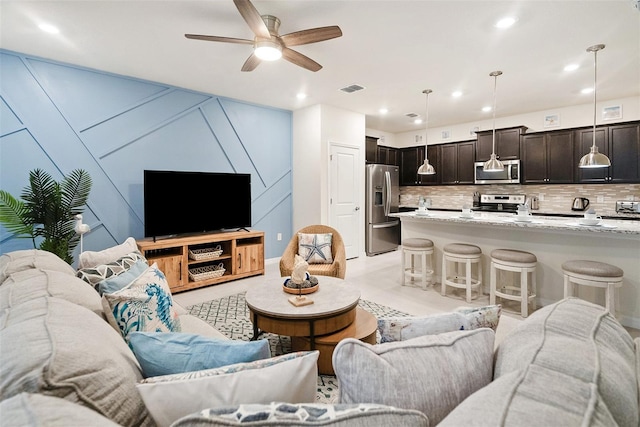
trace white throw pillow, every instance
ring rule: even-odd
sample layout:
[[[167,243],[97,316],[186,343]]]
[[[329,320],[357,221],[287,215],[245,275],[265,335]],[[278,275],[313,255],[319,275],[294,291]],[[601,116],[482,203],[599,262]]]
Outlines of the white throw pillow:
[[[332,233],[314,234],[298,233],[298,253],[308,264],[321,264],[325,263],[329,264],[333,263],[332,252]]]
[[[315,401],[317,385],[317,367],[318,351],[293,353],[253,362],[230,365],[225,367],[188,373],[148,378],[140,382],[137,387],[147,408],[159,427],[169,426],[175,421],[182,417],[208,408],[253,403],[268,403],[272,401],[280,401],[294,403],[310,403]]]
[[[103,264],[107,264],[114,261],[130,253],[138,250],[136,240],[132,237],[128,237],[122,244],[111,247],[101,251],[85,251],[80,254],[78,264],[78,268],[81,269],[94,267]]]
[[[411,317],[410,316],[402,317],[382,318],[378,319],[378,327],[381,337],[381,343],[406,340],[420,336],[436,334],[461,330],[471,330],[481,328],[490,328],[495,331],[498,325],[501,313],[501,305],[492,305],[483,307],[473,308],[462,307],[453,312],[435,314],[431,315]]]
[[[344,339],[336,347],[333,354],[333,365],[339,384],[339,402],[344,403],[364,402],[382,404],[408,409],[417,409],[428,417],[431,425],[435,425],[466,398],[491,382],[493,374],[493,353],[495,333],[491,329],[483,328],[470,331],[459,331],[418,337],[405,341],[373,345],[351,338]]]

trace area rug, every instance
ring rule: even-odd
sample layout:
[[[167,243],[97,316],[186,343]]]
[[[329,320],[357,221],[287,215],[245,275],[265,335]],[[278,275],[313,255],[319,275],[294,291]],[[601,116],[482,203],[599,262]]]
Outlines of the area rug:
[[[226,336],[232,339],[249,341],[253,334],[253,326],[249,317],[249,311],[245,301],[245,292],[234,295],[193,305],[187,308],[190,314],[200,318],[213,326]],[[335,376],[325,375],[319,375],[316,401],[320,403],[335,403],[338,395],[338,383]],[[269,333],[263,333],[260,338],[269,340],[272,355],[281,355],[291,351],[291,342],[290,337]],[[359,306],[373,314],[377,318],[407,316],[407,314],[397,310],[372,302],[360,299]]]

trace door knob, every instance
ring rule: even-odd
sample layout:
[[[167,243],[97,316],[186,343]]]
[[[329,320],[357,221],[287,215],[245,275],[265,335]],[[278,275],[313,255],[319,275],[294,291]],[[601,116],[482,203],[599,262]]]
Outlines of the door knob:
[[[358,206],[357,206],[355,207],[355,211],[357,211],[361,208]]]

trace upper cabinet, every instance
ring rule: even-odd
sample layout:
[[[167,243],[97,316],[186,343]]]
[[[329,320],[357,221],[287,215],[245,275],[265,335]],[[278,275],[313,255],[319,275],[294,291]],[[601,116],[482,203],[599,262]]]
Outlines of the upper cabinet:
[[[496,129],[496,155],[501,160],[512,160],[521,158],[520,147],[520,141],[521,137],[526,131],[528,127],[522,126],[512,128]],[[475,146],[476,150],[475,155],[477,161],[485,161],[489,160],[493,150],[493,130],[476,132],[477,136],[477,141]]]
[[[427,151],[429,162],[436,170],[436,174],[432,175],[418,175],[417,170],[424,162],[424,146],[419,146],[399,149],[400,165],[400,185],[436,185],[440,184],[439,163],[439,145],[429,145]]]
[[[377,163],[377,153],[378,149],[377,144],[378,138],[367,136],[365,138],[365,161],[368,165],[368,163]]]
[[[522,152],[521,165],[523,173],[522,183],[528,184],[547,183],[572,183],[574,179],[574,167],[570,159],[574,159],[574,132],[571,130],[523,135],[522,140]]]
[[[399,166],[400,161],[399,158],[399,151],[397,148],[382,146],[378,146],[377,153],[377,159],[376,163]]]
[[[607,168],[584,169],[577,166],[581,157],[589,152],[593,142],[593,128],[579,129],[575,131],[576,149],[574,160],[576,181],[580,183],[635,183],[640,182],[640,123],[634,123],[613,125],[596,128],[596,145],[599,151],[608,156],[611,162],[611,166]]]
[[[475,141],[469,141],[465,142],[445,144],[440,145],[440,150],[439,169],[437,172],[440,176],[440,182],[447,185],[454,184],[474,184],[474,179],[475,145]]]

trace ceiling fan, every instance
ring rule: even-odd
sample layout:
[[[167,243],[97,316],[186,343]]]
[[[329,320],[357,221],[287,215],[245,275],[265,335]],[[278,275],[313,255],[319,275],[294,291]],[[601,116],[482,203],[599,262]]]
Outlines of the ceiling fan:
[[[282,57],[289,62],[314,72],[318,71],[323,67],[308,57],[290,48],[290,46],[296,46],[328,40],[342,36],[342,30],[337,26],[331,26],[321,27],[299,31],[283,35],[279,35],[280,20],[276,17],[271,15],[261,15],[249,0],[234,0],[237,9],[255,35],[254,40],[195,34],[185,34],[185,38],[201,40],[243,44],[250,44],[254,46],[254,51],[244,63],[241,70],[245,72],[254,70],[262,60],[274,60]]]

